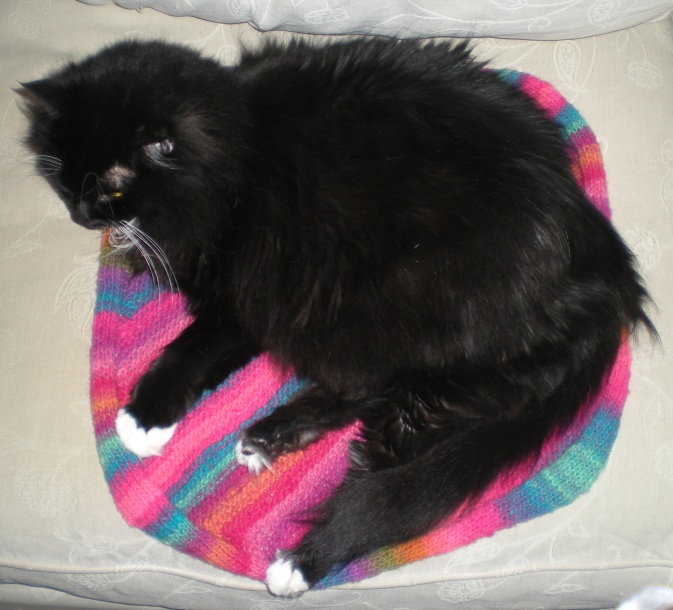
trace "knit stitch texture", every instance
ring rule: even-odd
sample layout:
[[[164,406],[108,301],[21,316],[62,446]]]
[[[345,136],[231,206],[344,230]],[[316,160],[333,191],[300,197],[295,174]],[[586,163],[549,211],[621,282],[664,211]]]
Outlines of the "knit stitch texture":
[[[138,458],[123,446],[115,431],[115,416],[128,400],[133,385],[165,346],[190,323],[182,294],[157,289],[148,273],[133,277],[122,254],[111,253],[105,237],[99,271],[91,357],[91,391],[93,420],[102,469],[119,512],[128,523],[173,547],[228,571],[261,580],[277,549],[293,548],[307,529],[300,519],[302,512],[328,496],[346,473],[348,441],[357,434],[357,425],[329,434],[302,452],[284,456],[268,471],[255,478],[236,462],[234,448],[241,430],[295,394],[304,384],[293,375],[276,367],[268,355],[262,355],[201,398],[178,426],[162,457]],[[525,462],[501,475],[474,506],[448,519],[431,532],[407,543],[386,547],[329,574],[318,585],[322,587],[356,581],[422,558],[444,553],[564,506],[588,491],[605,464],[618,431],[620,416],[628,391],[630,352],[625,341],[610,375],[600,393],[581,412],[571,428],[547,441],[538,459]],[[501,70],[499,74],[531,97],[563,130],[575,177],[595,206],[606,216],[610,215],[601,154],[596,139],[581,116],[551,85],[527,74]]]

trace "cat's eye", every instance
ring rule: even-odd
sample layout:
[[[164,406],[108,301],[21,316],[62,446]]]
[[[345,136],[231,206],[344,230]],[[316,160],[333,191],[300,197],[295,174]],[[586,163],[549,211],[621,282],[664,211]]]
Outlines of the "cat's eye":
[[[174,159],[172,158],[172,154],[175,150],[175,142],[173,138],[168,137],[163,139],[151,142],[143,146],[142,149],[149,161],[156,166],[172,169],[174,168]]]
[[[146,146],[146,148],[151,148],[153,153],[158,154],[165,156],[170,155],[175,149],[175,145],[174,140],[170,138],[167,138],[160,141],[154,142]]]
[[[115,191],[110,193],[113,198],[121,198],[123,194],[121,191]]]

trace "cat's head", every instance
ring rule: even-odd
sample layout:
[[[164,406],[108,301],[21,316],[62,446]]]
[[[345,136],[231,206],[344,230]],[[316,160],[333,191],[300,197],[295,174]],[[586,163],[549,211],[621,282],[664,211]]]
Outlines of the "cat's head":
[[[194,192],[203,190],[215,165],[226,174],[226,150],[216,141],[222,117],[212,107],[212,87],[222,79],[223,71],[220,66],[183,47],[154,42],[124,42],[109,48],[79,63],[72,63],[45,79],[23,84],[20,90],[30,121],[27,144],[36,154],[36,167],[66,204],[73,220],[88,228],[102,228],[121,221],[139,220],[147,224],[169,215],[177,223],[188,221],[182,208]],[[186,198],[180,203],[175,203],[180,196]]]

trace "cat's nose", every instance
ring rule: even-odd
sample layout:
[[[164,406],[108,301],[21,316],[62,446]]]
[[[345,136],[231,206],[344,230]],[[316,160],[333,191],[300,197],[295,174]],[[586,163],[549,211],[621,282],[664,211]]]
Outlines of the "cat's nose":
[[[110,193],[106,192],[102,192],[97,195],[94,203],[88,207],[87,212],[88,218],[91,220],[96,220],[106,222],[116,219],[116,198]]]
[[[72,216],[74,221],[88,228],[98,228],[105,225],[115,218],[115,213],[114,206],[115,198],[109,193],[99,190],[95,193],[90,192],[80,199],[75,203]]]
[[[69,209],[72,220],[83,227],[91,229],[98,229],[106,227],[106,221],[97,214],[95,213],[94,208],[90,203],[87,203],[85,199],[81,199],[79,203],[69,206]]]

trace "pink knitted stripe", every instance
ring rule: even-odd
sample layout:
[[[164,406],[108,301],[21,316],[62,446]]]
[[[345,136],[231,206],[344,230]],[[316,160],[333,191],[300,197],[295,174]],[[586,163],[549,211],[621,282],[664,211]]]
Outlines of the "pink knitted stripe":
[[[603,408],[614,414],[621,412],[629,392],[629,384],[632,356],[627,340],[624,340],[611,371],[601,391],[601,395],[605,401]]]
[[[162,512],[170,506],[168,500],[161,490],[156,489],[145,477],[142,468],[130,468],[124,472],[124,477],[117,477],[109,483],[119,512],[130,525],[142,529],[150,526],[157,521]]]
[[[440,552],[445,553],[470,543],[479,538],[491,536],[506,525],[494,502],[484,502],[479,505],[478,509],[462,515],[458,514],[454,519],[455,523],[451,526],[451,520],[448,520],[423,538],[424,544],[427,540],[431,548],[435,549],[434,553]]]
[[[520,89],[535,101],[537,105],[543,109],[548,115],[553,118],[557,116],[562,109],[567,105],[567,102],[560,93],[549,84],[530,75],[526,75],[521,78],[519,82]]]
[[[117,313],[109,311],[100,311],[94,316],[93,325],[92,351],[97,356],[96,360],[93,364],[100,364],[104,371],[108,362],[107,360],[114,351],[119,329],[126,321]],[[110,374],[114,374],[113,370]]]
[[[162,348],[180,334],[190,323],[190,318],[183,314],[177,316],[174,310],[177,305],[170,305],[170,299],[162,299],[162,303],[156,307],[150,305],[145,307],[137,314],[138,318],[126,325],[120,330],[117,348],[117,363],[119,368],[120,388],[121,393],[125,396],[135,384],[141,373],[145,371],[158,355]]]
[[[185,419],[185,428],[195,427],[206,428],[216,425],[220,427],[220,434],[225,435],[233,431],[231,422],[222,422],[222,409],[225,404],[229,419],[243,421],[252,418],[257,410],[265,405],[290,377],[292,373],[289,369],[284,371],[277,366],[269,355],[265,353],[258,357],[233,377],[229,383],[218,390],[217,396],[213,395],[203,401],[198,410],[190,412]]]
[[[116,335],[118,331],[121,319],[116,313],[101,311],[96,314],[93,323],[93,336],[91,352],[97,356],[91,358],[91,394],[94,429],[97,437],[109,430],[113,425],[118,404],[117,397],[117,381],[114,369],[109,366],[109,362],[114,362],[115,356]]]
[[[302,480],[310,474],[319,458],[320,447],[315,446],[306,450],[304,454],[283,455],[274,465],[274,471],[265,471],[256,479],[247,473],[239,479],[240,486],[229,489],[227,494],[223,496],[218,495],[217,499],[210,507],[206,520],[212,521],[217,516],[218,527],[228,532],[228,536],[241,533],[253,526],[255,521],[270,510],[275,510],[275,505],[282,498],[299,493],[303,496],[307,495],[301,484]]]
[[[126,358],[126,350],[133,351],[153,343],[155,336],[162,337],[161,329],[165,327],[166,321],[174,325],[180,321],[187,326],[190,320],[187,314],[183,313],[184,305],[184,296],[172,293],[163,293],[162,297],[148,303],[137,312],[132,319],[123,326],[123,332],[118,335],[118,345],[121,359]],[[166,330],[166,335],[171,334]]]
[[[323,443],[312,452],[306,454],[306,460],[315,464],[308,470],[297,468],[293,469],[292,478],[294,485],[289,487],[289,493],[281,498],[277,498],[275,504],[270,504],[269,510],[259,512],[255,519],[251,518],[241,526],[245,529],[246,548],[268,548],[271,554],[277,548],[290,548],[300,541],[307,527],[291,520],[300,516],[293,513],[297,506],[313,506],[330,494],[331,490],[337,486],[346,474],[347,467],[344,435],[340,433],[333,433],[326,436]],[[289,517],[293,527],[284,531],[276,525]],[[309,484],[298,485],[305,476]],[[348,437],[355,432],[355,426],[348,430]]]
[[[324,497],[327,489],[338,484],[345,474],[347,465],[344,455],[345,445],[344,432],[329,433],[321,440],[305,450],[301,459],[295,461],[291,468],[283,472],[284,483],[278,482],[274,489],[280,491],[281,487],[287,493],[280,502],[277,493],[275,498],[268,498],[268,508],[257,505],[251,510],[246,510],[244,519],[236,519],[242,529],[254,528],[258,531],[266,529],[266,524],[277,520],[280,515],[289,514],[284,507],[301,506],[312,506]],[[276,532],[281,538],[286,535],[282,532]],[[317,483],[311,486],[311,482]],[[271,513],[277,513],[274,517]]]
[[[253,414],[270,400],[289,376],[289,373],[280,373],[268,356],[264,355],[256,360],[233,379],[230,385],[204,399],[198,409],[191,411],[179,424],[174,435],[160,459],[145,459],[145,475],[160,489],[167,490],[179,480],[179,476],[211,445],[238,429],[238,422],[251,418]],[[222,405],[226,405],[228,417],[222,417]]]

